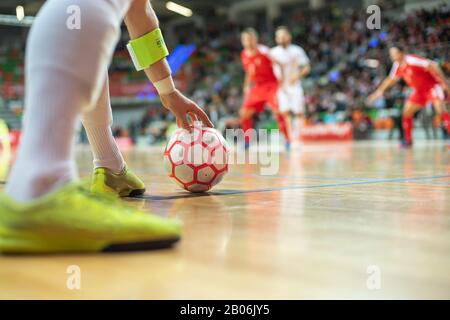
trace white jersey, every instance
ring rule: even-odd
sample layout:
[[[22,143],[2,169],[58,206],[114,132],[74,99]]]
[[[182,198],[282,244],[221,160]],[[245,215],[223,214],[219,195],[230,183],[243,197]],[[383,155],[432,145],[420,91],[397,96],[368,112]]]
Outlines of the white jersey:
[[[291,111],[296,114],[305,113],[305,106],[304,95],[300,80],[293,84],[288,83],[289,76],[296,72],[300,66],[308,65],[310,62],[304,50],[299,46],[291,44],[285,48],[281,46],[277,46],[271,49],[270,54],[271,58],[283,67],[284,80],[285,80],[283,85],[277,94],[280,112],[286,112]],[[280,66],[274,63],[274,70],[277,77],[281,79],[281,73]]]
[[[282,66],[285,79],[287,80],[291,74],[295,72],[300,66],[309,65],[310,61],[304,50],[299,46],[291,44],[285,48],[281,46],[277,46],[271,49],[270,55],[276,62]],[[279,78],[281,77],[281,71],[278,65],[274,66],[276,76]],[[300,81],[295,85],[297,86],[300,85]]]

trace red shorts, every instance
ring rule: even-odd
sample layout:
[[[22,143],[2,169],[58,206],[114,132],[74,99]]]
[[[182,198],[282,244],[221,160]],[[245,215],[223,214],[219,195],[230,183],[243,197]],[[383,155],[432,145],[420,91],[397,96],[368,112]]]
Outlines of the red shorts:
[[[266,104],[270,106],[274,111],[278,110],[278,103],[277,99],[278,83],[268,83],[261,85],[256,85],[249,90],[244,101],[243,106],[244,109],[252,109],[254,112],[259,113],[263,111]]]
[[[439,85],[435,85],[434,87],[422,89],[420,88],[415,88],[408,98],[407,101],[414,104],[419,105],[423,107],[427,105],[428,102],[432,102],[437,100],[440,101],[444,101],[445,98],[443,88]]]

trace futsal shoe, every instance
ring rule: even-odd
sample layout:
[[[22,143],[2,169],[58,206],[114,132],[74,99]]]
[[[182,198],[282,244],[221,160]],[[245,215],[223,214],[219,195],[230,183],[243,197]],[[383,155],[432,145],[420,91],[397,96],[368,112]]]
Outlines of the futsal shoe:
[[[181,226],[179,222],[145,213],[121,202],[116,196],[107,194],[94,194],[81,183],[70,183],[53,193],[28,203],[19,203],[4,194],[0,194],[0,253],[53,253],[127,251],[156,249],[169,247],[180,239]]]
[[[94,170],[92,182],[91,191],[95,193],[106,193],[115,194],[121,197],[131,197],[138,196],[144,194],[145,190],[145,186],[141,179],[139,179],[126,165],[123,170],[119,173],[115,173],[109,169],[100,167],[95,169]]]
[[[413,145],[414,144],[410,141],[404,140],[402,140],[400,146],[402,148],[407,149],[412,147]]]
[[[285,151],[289,153],[291,150],[291,143],[289,142],[285,142]]]

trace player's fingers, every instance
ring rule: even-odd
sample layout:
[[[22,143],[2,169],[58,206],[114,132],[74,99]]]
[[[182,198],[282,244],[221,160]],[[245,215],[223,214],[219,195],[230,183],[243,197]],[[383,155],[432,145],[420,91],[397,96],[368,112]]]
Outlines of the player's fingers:
[[[189,132],[192,132],[192,128],[188,121],[186,117],[186,115],[184,115],[180,118],[179,118],[181,125],[181,127]]]
[[[191,124],[194,125],[197,120],[198,122],[198,118],[196,114],[192,112],[190,112],[187,114],[189,118]]]
[[[186,118],[184,121],[182,117],[177,117],[176,120],[177,126],[180,128],[182,128],[188,131],[189,132],[191,132],[191,127],[187,121]]]
[[[206,114],[202,109],[197,109],[195,113],[205,126],[212,128],[214,128],[214,126],[212,122],[211,122],[209,118]]]

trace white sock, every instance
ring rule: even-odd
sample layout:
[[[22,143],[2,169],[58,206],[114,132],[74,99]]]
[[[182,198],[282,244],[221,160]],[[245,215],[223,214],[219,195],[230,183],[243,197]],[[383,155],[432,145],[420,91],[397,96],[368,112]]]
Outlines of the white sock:
[[[111,128],[112,122],[112,115],[109,92],[108,78],[106,78],[104,85],[95,109],[87,112],[83,112],[82,117],[82,121],[88,137],[94,158],[94,168],[102,167],[110,169],[117,173],[121,172],[125,165],[123,157],[113,136]]]
[[[7,194],[17,201],[28,201],[46,194],[76,178],[75,164],[72,155],[73,136],[77,118],[82,109],[92,108],[98,100],[105,80],[105,72],[119,36],[122,16],[131,0],[49,0],[44,5],[34,22],[28,38],[26,57],[26,91],[25,104],[26,108],[23,126],[23,134],[16,161],[9,178],[6,190]],[[66,22],[68,18],[67,8],[72,5],[78,6],[82,12],[81,21],[81,30],[67,28]]]
[[[76,177],[75,165],[72,159],[72,138],[78,111],[77,107],[84,103],[75,89],[66,93],[64,97],[60,93],[70,81],[70,76],[51,70],[46,70],[45,74],[49,77],[46,81],[34,81],[33,86],[27,85],[26,110],[23,123],[23,133],[16,161],[10,175],[6,190],[11,197],[19,201],[25,201],[42,195],[48,191],[51,191]],[[64,108],[67,99],[73,103],[74,107],[70,108]],[[43,71],[35,68],[34,73],[37,77]],[[31,74],[28,81],[36,78]]]
[[[298,141],[300,136],[302,123],[303,121],[300,117],[296,116],[294,116],[293,125],[293,132],[294,140],[297,141]]]

